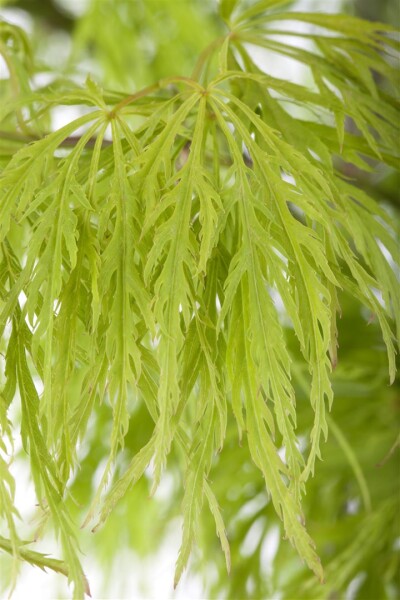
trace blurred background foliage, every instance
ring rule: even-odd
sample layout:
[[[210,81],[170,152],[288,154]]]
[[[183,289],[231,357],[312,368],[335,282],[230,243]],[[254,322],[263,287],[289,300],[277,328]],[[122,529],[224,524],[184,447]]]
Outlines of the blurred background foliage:
[[[377,324],[349,297],[341,297],[343,316],[339,324],[339,361],[334,376],[335,401],[330,419],[330,434],[314,478],[309,481],[304,502],[306,523],[326,569],[326,583],[321,586],[298,558],[291,546],[283,541],[281,527],[266,494],[264,483],[245,449],[239,446],[236,424],[230,419],[224,452],[217,457],[218,473],[210,478],[222,508],[232,552],[232,572],[228,577],[211,516],[204,514],[201,535],[191,561],[191,570],[176,593],[166,589],[163,597],[247,599],[334,599],[393,600],[400,598],[399,445],[400,388],[397,382],[389,388],[385,352]],[[10,86],[0,79],[0,107],[13,94],[28,94],[31,87],[41,89],[72,76],[78,84],[90,75],[111,91],[128,93],[170,74],[189,75],[202,49],[224,31],[211,0],[1,0],[0,52],[5,59],[0,68],[7,68],[7,52],[13,51],[15,76]],[[150,500],[150,476],[139,481],[97,534],[82,533],[82,550],[91,561],[86,569],[95,598],[157,598],[152,578],[161,577],[160,566],[169,552],[173,562],[180,533],[179,508],[182,484],[177,464],[185,458],[173,454],[159,492]],[[74,513],[81,520],[80,507],[87,503],[98,480],[97,467],[107,457],[111,409],[104,404],[93,419],[88,437],[81,449],[81,469],[73,484]],[[298,3],[299,8],[344,11],[370,19],[400,24],[399,0],[353,0],[321,2],[311,0]],[[349,174],[395,214],[399,211],[399,176],[387,169],[366,174],[353,169]],[[286,331],[294,360],[293,374],[297,389],[299,428],[306,435],[311,427],[307,377],[291,330]],[[145,409],[139,405],[136,422],[141,427],[130,431],[126,439],[127,457],[150,438],[153,425]],[[12,118],[3,120],[0,147],[0,159],[5,163],[18,145],[27,141],[14,133]],[[67,110],[44,115],[31,114],[34,131],[50,129],[72,118]],[[29,504],[30,494],[19,491],[28,539],[32,539],[32,530],[44,527]],[[45,594],[38,588],[37,597],[69,596],[62,577],[41,575],[41,583],[51,581]],[[7,585],[9,557],[0,555],[2,584]],[[27,466],[21,449],[15,467],[23,482]],[[7,20],[21,26],[19,35],[7,28]],[[46,552],[52,540],[45,536],[40,547]],[[26,588],[17,588],[15,596],[23,598]],[[31,567],[23,566],[29,582]],[[127,586],[134,578],[135,592]]]

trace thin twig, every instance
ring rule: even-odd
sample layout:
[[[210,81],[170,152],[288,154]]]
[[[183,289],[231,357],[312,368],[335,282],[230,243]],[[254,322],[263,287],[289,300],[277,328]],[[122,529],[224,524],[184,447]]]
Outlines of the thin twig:
[[[26,135],[19,133],[0,130],[0,139],[11,141],[19,142],[25,144],[32,142],[38,141],[45,138],[49,133],[42,136]],[[81,136],[69,136],[62,141],[58,146],[70,147],[74,147],[78,144],[81,139]],[[97,137],[96,139],[95,137],[88,140],[86,147],[92,148],[95,145]],[[104,147],[110,146],[113,142],[110,140],[105,140],[104,138],[102,145]]]

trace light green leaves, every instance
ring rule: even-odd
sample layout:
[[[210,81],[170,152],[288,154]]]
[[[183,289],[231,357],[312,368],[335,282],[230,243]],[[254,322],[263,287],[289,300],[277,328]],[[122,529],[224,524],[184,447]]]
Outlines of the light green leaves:
[[[281,12],[288,1],[269,0],[242,9],[240,2],[221,1],[220,12],[233,30],[203,53],[197,67],[199,81],[175,76],[129,96],[105,92],[89,79],[84,90],[72,85],[66,94],[54,90],[37,98],[44,112],[60,102],[85,107],[85,114],[63,128],[26,145],[13,155],[0,175],[0,323],[6,380],[0,399],[2,436],[11,435],[5,412],[18,392],[22,411],[21,434],[42,508],[48,510],[60,535],[66,567],[77,597],[84,595],[85,581],[78,557],[76,534],[65,504],[68,483],[78,475],[78,449],[100,412],[108,414],[109,426],[102,437],[108,454],[85,524],[100,510],[99,525],[151,465],[154,493],[171,458],[182,471],[183,537],[176,567],[175,585],[182,575],[199,532],[204,504],[209,507],[229,570],[231,560],[227,534],[211,479],[218,477],[218,452],[224,452],[227,425],[236,421],[240,439],[260,472],[287,538],[320,581],[324,577],[317,552],[305,526],[301,502],[310,475],[314,474],[328,431],[327,413],[334,402],[330,375],[337,362],[337,317],[342,289],[376,314],[388,352],[391,381],[395,374],[395,349],[392,322],[400,313],[398,286],[393,266],[397,250],[393,224],[388,214],[345,176],[337,156],[371,170],[371,159],[397,165],[398,105],[390,90],[394,72],[384,52],[390,45],[382,29],[343,17]],[[307,65],[313,78],[312,89],[269,74],[254,63],[247,44],[255,44]],[[40,566],[42,558],[23,550],[15,529],[14,483],[9,473],[4,443],[0,444],[0,468],[5,482],[0,486],[1,511],[10,534],[8,551]],[[295,388],[292,378],[293,347],[288,344],[288,330],[292,331],[307,374],[309,427],[306,448],[300,447]],[[280,41],[288,18],[309,24],[307,50],[296,43],[297,32],[289,45]],[[139,409],[148,414],[151,427],[142,444],[137,444]],[[131,453],[132,442],[137,451],[121,474],[121,452]],[[375,83],[372,70],[387,80],[388,93],[383,93]],[[357,127],[353,134],[344,129],[349,117]],[[120,477],[112,482],[114,465]],[[213,58],[222,46],[217,66]]]
[[[230,17],[237,6],[238,4],[238,0],[220,0],[220,13],[222,18],[229,24]]]
[[[16,370],[21,401],[22,421],[21,426],[25,451],[29,452],[33,477],[38,498],[44,510],[49,509],[57,532],[60,536],[61,545],[64,553],[65,561],[68,566],[68,577],[74,586],[74,599],[82,598],[84,594],[88,590],[86,579],[78,555],[79,548],[77,545],[76,532],[67,508],[63,501],[63,490],[61,482],[58,476],[56,463],[50,454],[40,427],[39,416],[39,399],[27,361],[26,353],[27,339],[26,327],[18,325],[15,318],[14,326],[17,333]]]

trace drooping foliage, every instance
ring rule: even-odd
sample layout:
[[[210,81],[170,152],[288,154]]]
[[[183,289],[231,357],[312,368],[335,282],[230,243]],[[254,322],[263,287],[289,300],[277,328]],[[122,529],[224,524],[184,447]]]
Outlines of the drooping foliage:
[[[345,16],[295,12],[285,0],[269,0],[253,3],[222,1],[219,8],[227,30],[201,53],[191,77],[174,73],[131,95],[106,89],[89,77],[83,87],[63,77],[38,90],[31,82],[35,67],[24,32],[2,22],[0,51],[9,70],[0,112],[3,125],[0,188],[0,326],[4,376],[1,397],[0,513],[8,530],[8,539],[0,538],[0,548],[19,559],[66,573],[78,599],[88,590],[79,555],[78,534],[69,509],[70,483],[79,476],[79,452],[102,405],[110,406],[109,452],[84,523],[101,525],[151,463],[155,492],[171,454],[178,454],[182,471],[183,536],[175,572],[175,586],[185,569],[205,510],[210,510],[229,571],[231,559],[225,525],[211,478],[215,479],[235,422],[235,445],[240,443],[261,475],[287,538],[320,581],[324,577],[319,555],[305,523],[301,500],[317,467],[329,429],[347,447],[328,415],[333,401],[331,374],[338,360],[337,319],[341,311],[339,296],[346,293],[363,305],[377,321],[387,351],[390,383],[395,379],[395,337],[399,334],[400,298],[395,268],[398,252],[393,217],[345,174],[344,163],[368,172],[380,164],[398,167],[399,114],[394,61],[399,45],[390,27]],[[14,483],[9,467],[11,431],[20,427],[40,506],[58,532],[64,563],[26,549],[17,532]],[[287,57],[308,68],[309,86],[274,76],[255,57],[254,48]],[[123,473],[118,466],[128,437],[141,427],[138,410],[154,423],[151,433],[133,453]],[[308,399],[309,429],[306,444],[300,443],[296,409],[298,367]],[[82,115],[59,129],[51,130],[51,110],[61,106],[75,106]],[[12,422],[7,410],[19,401],[21,422]],[[292,21],[308,25],[305,34],[291,28]]]

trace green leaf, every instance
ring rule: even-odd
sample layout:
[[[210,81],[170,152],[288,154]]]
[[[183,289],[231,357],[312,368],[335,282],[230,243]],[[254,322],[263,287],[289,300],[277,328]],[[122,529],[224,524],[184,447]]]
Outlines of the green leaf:
[[[367,589],[372,573],[368,566],[381,529],[394,528],[393,509],[385,519],[377,500],[393,495],[393,479],[371,469],[392,446],[393,392],[384,386],[382,355],[386,346],[390,383],[396,377],[396,336],[400,337],[396,208],[374,201],[399,165],[399,110],[394,59],[399,46],[390,27],[343,16],[289,11],[287,0],[221,1],[218,10],[232,31],[221,33],[199,55],[191,79],[162,71],[190,72],[195,40],[224,25],[203,15],[193,28],[193,11],[182,3],[142,4],[134,16],[129,2],[117,6],[105,24],[102,3],[94,2],[76,22],[76,59],[86,47],[102,80],[77,84],[74,63],[44,86],[35,75],[49,72],[23,32],[9,24],[0,24],[0,51],[7,68],[1,92],[0,157],[0,513],[6,529],[0,548],[12,554],[13,582],[21,560],[67,574],[79,599],[88,591],[79,556],[78,537],[70,510],[87,512],[85,524],[97,517],[95,530],[113,514],[112,539],[103,531],[111,557],[122,535],[136,539],[134,521],[165,505],[173,516],[180,505],[183,518],[182,542],[176,563],[175,584],[181,579],[195,543],[204,546],[204,574],[218,534],[223,553],[212,555],[215,564],[233,565],[231,577],[205,588],[210,597],[283,596],[295,580],[306,597],[343,594],[361,571],[369,573],[359,590]],[[42,517],[59,536],[63,563],[27,549],[18,534],[11,441],[20,429]],[[296,565],[287,544],[279,544],[271,577],[257,578],[263,545],[277,523],[307,566]],[[278,76],[269,75],[270,60],[254,62],[252,44],[272,59],[277,53],[284,64]],[[157,497],[151,500],[165,470],[173,474],[172,500]],[[62,107],[70,107],[81,116],[54,132],[52,119]],[[369,486],[374,507],[367,518],[349,514],[349,502],[361,497],[369,509]],[[301,84],[289,81],[285,66],[288,59],[308,73]],[[246,536],[254,524],[260,529],[260,544],[246,557]],[[382,561],[392,565],[394,534],[387,536]],[[122,501],[141,478],[127,518]],[[378,568],[389,593],[395,567]],[[362,525],[366,532],[345,549],[345,537]],[[317,582],[323,576],[319,554],[328,565],[326,595]],[[251,497],[263,498],[263,508],[253,513],[246,505]],[[170,45],[163,42],[171,22],[179,33]],[[356,424],[368,433],[368,447],[357,438]],[[151,75],[151,84],[141,90],[137,82]],[[212,527],[201,517],[205,508],[212,514]],[[109,90],[107,80],[118,89],[132,90],[130,94]],[[369,328],[360,307],[375,321]],[[137,43],[144,31],[152,44]],[[146,475],[149,465],[155,474],[150,484]],[[327,513],[335,523],[334,532],[326,523]],[[358,339],[366,344],[351,355]],[[21,415],[11,405],[21,399]],[[349,550],[365,557],[359,563]],[[333,389],[340,402],[333,405]],[[327,415],[334,405],[334,421]]]

